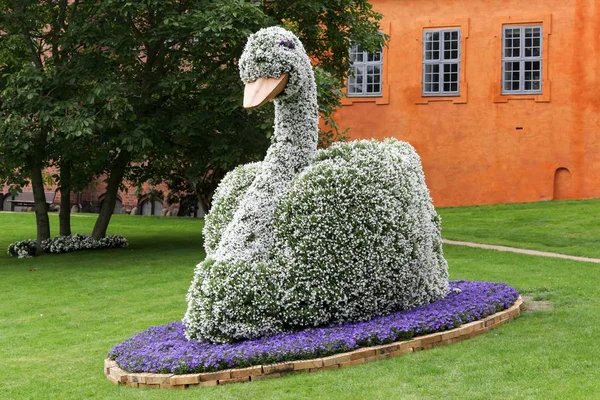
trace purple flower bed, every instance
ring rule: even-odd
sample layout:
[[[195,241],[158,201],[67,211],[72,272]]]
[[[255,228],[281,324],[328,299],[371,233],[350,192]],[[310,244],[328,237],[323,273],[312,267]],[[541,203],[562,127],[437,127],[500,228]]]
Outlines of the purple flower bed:
[[[116,361],[121,368],[129,372],[173,373],[178,374],[212,371],[230,368],[242,368],[248,366],[321,357],[349,351],[362,347],[390,343],[430,333],[452,329],[460,325],[481,319],[511,306],[519,295],[515,289],[503,283],[460,281],[450,281],[450,292],[448,296],[428,305],[375,318],[369,321],[335,325],[282,334],[262,339],[245,341],[231,344],[213,344],[187,340],[184,334],[184,324],[177,321],[161,326],[152,327],[115,346],[107,356]]]

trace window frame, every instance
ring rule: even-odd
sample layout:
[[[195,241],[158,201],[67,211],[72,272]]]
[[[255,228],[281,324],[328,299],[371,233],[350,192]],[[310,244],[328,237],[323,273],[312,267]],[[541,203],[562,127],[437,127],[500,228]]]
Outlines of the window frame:
[[[422,61],[421,84],[421,95],[424,97],[461,97],[461,79],[462,47],[462,27],[458,27],[438,28],[425,28],[422,32]],[[439,81],[438,79],[439,90],[436,92],[425,90],[426,78],[426,65],[438,65]],[[457,32],[457,58],[446,59],[444,55],[445,51],[445,46],[444,33]],[[428,33],[439,33],[439,58],[428,60],[426,56],[428,50],[426,37]],[[456,71],[448,72],[455,75],[457,80],[448,82],[451,84],[456,83],[457,91],[444,91],[444,74],[445,76],[444,67],[445,65],[457,65]],[[449,49],[450,52],[455,49]]]
[[[350,73],[349,71],[346,87],[346,94],[349,98],[372,97],[382,97],[384,89],[384,73],[383,69],[384,65],[384,53],[383,48],[378,49],[379,56],[379,60],[375,61],[368,61],[368,56],[374,54],[361,49],[361,51],[353,53],[353,50],[356,46],[359,50],[361,45],[355,44],[351,44],[349,51],[350,63]],[[379,75],[379,83],[370,83],[374,85],[379,84],[379,92],[367,92],[368,79],[367,78],[368,74],[366,71],[369,66],[379,66],[379,74],[373,74],[375,75]],[[350,84],[357,85],[356,82],[352,82],[352,79],[356,77],[354,73],[356,70],[356,64],[363,67],[363,71],[362,91],[359,93],[350,93]],[[360,62],[352,61],[352,55],[362,53],[363,61]]]
[[[544,27],[543,23],[537,23],[533,24],[502,24],[501,47],[501,95],[505,96],[524,95],[539,95],[543,94],[544,88],[544,53],[543,49],[544,45]],[[525,62],[539,62],[539,89],[525,89]],[[505,74],[507,62],[519,63],[519,90],[508,90],[505,88],[506,78]],[[539,47],[539,56],[531,56],[527,57],[525,54],[526,43],[525,29],[539,29],[539,46],[532,46],[532,48]],[[519,28],[519,56],[515,57],[514,56],[506,57],[506,34],[507,30],[514,30]]]

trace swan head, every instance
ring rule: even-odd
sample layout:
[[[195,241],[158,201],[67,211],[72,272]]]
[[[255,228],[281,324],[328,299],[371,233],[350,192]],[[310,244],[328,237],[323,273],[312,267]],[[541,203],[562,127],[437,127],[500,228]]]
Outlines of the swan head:
[[[291,32],[280,27],[268,27],[260,30],[249,37],[243,53],[239,60],[240,78],[245,83],[244,108],[256,108],[277,97],[282,99],[294,96],[301,88],[314,83],[311,63],[300,40]]]

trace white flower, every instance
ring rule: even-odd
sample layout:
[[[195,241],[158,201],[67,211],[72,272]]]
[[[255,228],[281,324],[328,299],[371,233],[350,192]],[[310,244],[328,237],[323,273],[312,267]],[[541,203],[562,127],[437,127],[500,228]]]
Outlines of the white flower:
[[[448,292],[447,264],[443,256],[439,220],[428,192],[419,157],[409,144],[392,139],[381,142],[372,140],[338,144],[317,153],[318,116],[315,84],[310,62],[299,40],[287,30],[276,27],[261,30],[250,37],[239,63],[241,79],[247,83],[262,77],[277,77],[286,72],[291,75],[286,89],[275,98],[275,139],[263,162],[239,167],[226,176],[217,191],[204,229],[207,258],[196,267],[193,281],[187,295],[188,308],[184,318],[188,338],[224,342],[270,335],[283,331],[335,322],[359,320],[427,303],[443,296]]]
[[[57,254],[89,249],[95,249],[124,247],[128,246],[127,240],[120,235],[110,235],[98,240],[93,239],[90,235],[75,234],[68,236],[60,236],[42,241],[41,246],[44,252]],[[8,254],[22,258],[28,258],[36,255],[36,240],[24,240],[26,241],[16,242],[8,246]]]

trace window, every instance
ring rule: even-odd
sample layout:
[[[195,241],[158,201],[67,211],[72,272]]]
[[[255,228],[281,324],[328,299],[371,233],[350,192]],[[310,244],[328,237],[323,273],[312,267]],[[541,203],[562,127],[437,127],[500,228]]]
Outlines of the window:
[[[382,96],[382,77],[383,55],[382,50],[372,53],[365,51],[358,45],[353,45],[350,49],[350,60],[351,64],[350,73],[348,79],[348,96]]]
[[[162,215],[163,207],[162,201],[158,200],[146,199],[141,203],[140,210],[140,215],[149,215],[160,216]]]
[[[422,92],[423,96],[442,96],[453,95],[458,96],[460,93],[459,83],[461,50],[460,52],[461,33],[461,29],[443,29],[439,30],[423,30],[423,65]]]
[[[542,92],[542,26],[503,26],[502,65],[502,94],[538,94]]]

